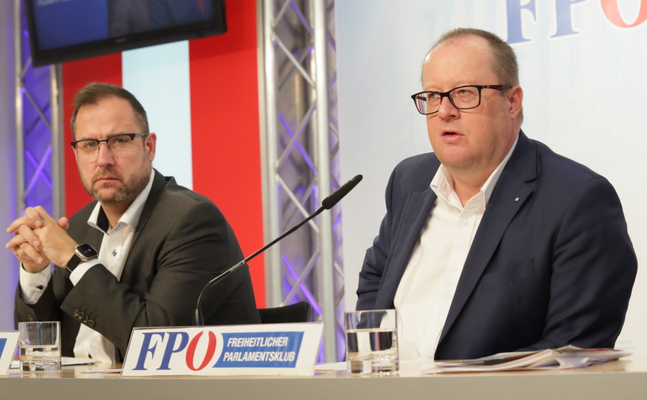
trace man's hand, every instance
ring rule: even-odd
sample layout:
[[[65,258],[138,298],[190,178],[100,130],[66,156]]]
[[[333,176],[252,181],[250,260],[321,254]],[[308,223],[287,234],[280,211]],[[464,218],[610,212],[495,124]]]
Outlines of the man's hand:
[[[27,208],[24,215],[11,223],[6,232],[16,235],[4,246],[13,250],[14,254],[22,264],[26,271],[32,273],[41,272],[51,261],[60,266],[64,267],[74,254],[76,243],[66,232],[69,225],[67,218],[63,217],[56,222],[41,206],[34,208]]]

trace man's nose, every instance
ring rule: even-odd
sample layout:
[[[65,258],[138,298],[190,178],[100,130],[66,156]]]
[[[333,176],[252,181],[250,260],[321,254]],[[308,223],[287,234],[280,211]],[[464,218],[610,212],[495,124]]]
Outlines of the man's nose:
[[[438,116],[443,119],[452,118],[458,116],[459,110],[451,101],[449,96],[441,98],[441,101],[438,112]]]
[[[97,157],[97,163],[99,166],[114,165],[114,159],[113,155],[106,142],[101,142],[103,143],[99,143],[99,147],[97,151],[98,152]]]

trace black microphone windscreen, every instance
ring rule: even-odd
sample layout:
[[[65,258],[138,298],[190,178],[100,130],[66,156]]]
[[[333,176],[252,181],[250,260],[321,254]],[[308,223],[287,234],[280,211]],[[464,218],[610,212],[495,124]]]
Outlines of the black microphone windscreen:
[[[360,173],[343,185],[336,191],[322,201],[322,206],[326,209],[330,209],[334,206],[345,196],[362,180],[363,177]]]

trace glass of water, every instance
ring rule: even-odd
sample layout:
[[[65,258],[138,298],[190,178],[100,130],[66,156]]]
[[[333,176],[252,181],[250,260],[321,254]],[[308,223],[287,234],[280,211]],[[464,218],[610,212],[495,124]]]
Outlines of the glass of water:
[[[397,340],[397,325],[396,310],[377,310],[355,311],[345,313],[346,342],[346,356],[348,373],[376,373],[385,374],[398,372],[399,360]]]
[[[52,322],[19,322],[18,326],[20,334],[19,348],[20,352],[20,370],[23,372],[45,372],[58,371],[61,369],[60,332],[60,322],[54,321]]]

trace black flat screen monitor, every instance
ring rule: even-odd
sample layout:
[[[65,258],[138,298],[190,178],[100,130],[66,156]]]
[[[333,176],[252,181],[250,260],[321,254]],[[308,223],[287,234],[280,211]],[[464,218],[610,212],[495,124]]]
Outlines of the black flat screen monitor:
[[[24,0],[33,65],[37,66],[68,61],[170,42],[223,34],[227,30],[224,0]]]

